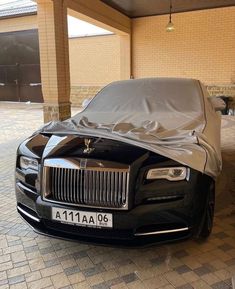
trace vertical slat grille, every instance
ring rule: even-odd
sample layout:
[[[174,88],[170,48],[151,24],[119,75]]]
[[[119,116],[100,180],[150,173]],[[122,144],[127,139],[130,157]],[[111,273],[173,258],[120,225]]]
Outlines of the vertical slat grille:
[[[125,208],[128,202],[129,180],[129,170],[116,170],[80,169],[53,167],[49,167],[47,171],[46,177],[50,176],[48,189],[49,189],[50,194],[48,194],[50,200],[67,203],[98,207],[121,208]]]

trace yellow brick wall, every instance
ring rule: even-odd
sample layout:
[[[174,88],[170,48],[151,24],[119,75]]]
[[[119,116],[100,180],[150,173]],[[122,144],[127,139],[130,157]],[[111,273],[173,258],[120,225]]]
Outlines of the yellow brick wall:
[[[168,15],[138,18],[132,20],[133,32],[133,74],[135,78],[141,77],[158,76],[171,76],[192,77],[197,78],[208,84],[214,84],[218,85],[223,84],[235,83],[235,7],[224,8],[173,14],[173,20],[176,30],[172,33],[166,33],[165,28],[168,21]],[[101,86],[112,81],[120,78],[120,46],[119,37],[115,35],[98,37],[76,38],[69,40],[71,80],[71,85],[74,86],[80,85],[85,86]],[[37,28],[36,16],[31,16],[6,19],[0,21],[0,33],[5,32]]]
[[[103,85],[116,80],[120,79],[120,51],[119,36],[115,35],[109,35],[105,36],[99,36],[78,38],[70,39],[69,42],[70,61],[71,81],[71,85]]]
[[[120,57],[119,59],[120,51],[119,36],[115,35],[110,35],[106,36],[101,36],[74,38],[69,40],[70,61],[71,81],[71,85],[95,85],[101,86],[118,79],[120,79]],[[25,30],[38,28],[37,21],[37,15],[13,18],[0,20],[0,33]]]
[[[11,18],[0,20],[0,33],[5,32],[17,31],[33,29],[37,29],[37,17],[36,15],[32,15],[32,16],[23,17]]]
[[[172,18],[175,27],[175,31],[170,33],[165,31],[165,27],[168,21],[168,15],[138,18],[133,20],[133,67],[134,77],[167,76],[172,76],[191,77],[199,79],[207,83],[231,83],[231,79],[235,82],[235,6],[230,8],[216,9],[174,14]]]

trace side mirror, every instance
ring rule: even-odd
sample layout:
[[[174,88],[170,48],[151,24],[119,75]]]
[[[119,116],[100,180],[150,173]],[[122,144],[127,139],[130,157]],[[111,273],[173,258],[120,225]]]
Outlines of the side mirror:
[[[84,99],[82,103],[82,108],[86,108],[89,103],[90,103],[91,99],[92,98],[86,98],[88,99]]]
[[[222,98],[218,97],[210,97],[209,100],[214,108],[216,112],[217,111],[221,111],[222,112],[225,108],[226,110],[226,104]]]

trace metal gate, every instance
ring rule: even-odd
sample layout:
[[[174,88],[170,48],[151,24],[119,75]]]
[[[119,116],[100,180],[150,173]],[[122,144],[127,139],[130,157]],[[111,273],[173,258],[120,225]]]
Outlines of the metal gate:
[[[39,52],[38,31],[34,29],[31,30],[1,33],[0,34],[0,100],[11,101],[20,101],[24,102],[28,101],[35,102],[43,102],[41,87],[40,65]]]
[[[43,102],[41,87],[40,66],[39,64],[18,64],[14,65],[0,65],[0,100],[7,101],[17,101],[24,102],[28,101],[35,102]]]

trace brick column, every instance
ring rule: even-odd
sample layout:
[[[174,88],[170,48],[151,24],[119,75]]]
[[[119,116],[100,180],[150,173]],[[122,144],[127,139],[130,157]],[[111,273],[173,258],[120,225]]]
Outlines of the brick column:
[[[130,79],[131,77],[132,70],[131,67],[131,35],[129,34],[122,34],[124,35],[119,35],[120,39],[120,78],[121,80]]]
[[[65,120],[71,116],[70,91],[69,59],[68,40],[67,15],[67,8],[65,5],[64,0],[37,0],[38,8],[38,12],[37,16],[38,20],[40,54],[42,88],[44,100],[44,123],[53,120]]]

